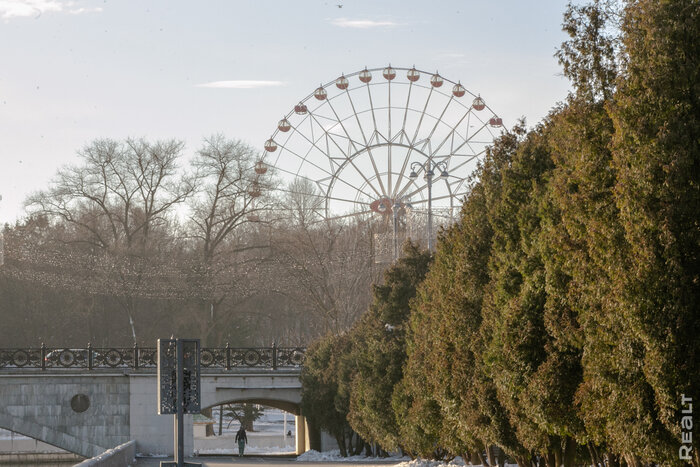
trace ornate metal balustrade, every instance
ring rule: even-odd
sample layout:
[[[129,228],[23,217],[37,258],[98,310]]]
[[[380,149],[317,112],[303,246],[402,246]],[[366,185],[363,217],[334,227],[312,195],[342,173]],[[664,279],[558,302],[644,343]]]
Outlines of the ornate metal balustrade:
[[[85,348],[50,348],[43,345],[39,348],[24,348],[0,349],[0,368],[80,369],[118,369],[122,368],[137,369],[157,368],[157,355],[155,347],[140,347],[136,345],[131,348],[96,348],[89,345]],[[302,347],[265,347],[233,348],[228,345],[222,348],[201,348],[200,357],[202,369],[207,368],[231,370],[237,368],[265,368],[269,369],[288,368],[299,368],[303,365],[306,349]]]

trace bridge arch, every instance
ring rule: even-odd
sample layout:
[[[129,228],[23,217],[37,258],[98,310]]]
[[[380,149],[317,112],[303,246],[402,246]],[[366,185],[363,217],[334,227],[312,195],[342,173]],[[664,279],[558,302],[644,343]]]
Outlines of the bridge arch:
[[[288,401],[273,399],[268,399],[253,396],[246,398],[237,398],[223,401],[223,402],[214,404],[207,407],[203,407],[203,410],[215,407],[221,405],[241,403],[246,403],[262,405],[273,408],[282,410],[294,415],[301,415],[300,405],[296,403]]]
[[[298,455],[309,449],[311,442],[309,435],[310,431],[306,421],[301,411],[301,384],[298,377],[298,373],[286,373],[281,372],[274,375],[269,374],[250,374],[243,376],[237,381],[224,381],[215,376],[202,376],[202,408],[208,408],[230,403],[241,403],[245,402],[259,404],[283,410],[295,415],[295,429],[296,451]]]

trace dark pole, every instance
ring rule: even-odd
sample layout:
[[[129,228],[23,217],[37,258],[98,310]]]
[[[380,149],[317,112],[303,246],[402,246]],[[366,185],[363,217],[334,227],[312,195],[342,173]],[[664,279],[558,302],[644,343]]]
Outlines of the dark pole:
[[[276,370],[277,368],[277,347],[276,342],[273,341],[272,346],[272,366],[273,370]]]
[[[398,258],[398,210],[400,206],[398,201],[394,201],[393,208],[393,258],[395,262]]]
[[[222,435],[222,431],[223,413],[224,408],[223,404],[219,406],[219,433],[218,433],[220,437]]]
[[[427,243],[429,252],[432,252],[432,192],[431,194],[432,189],[433,169],[430,165],[432,161],[428,161],[428,170],[426,174],[427,183],[428,191],[428,236]]]
[[[176,438],[175,443],[176,447],[175,456],[175,462],[178,467],[184,467],[184,434],[183,411],[184,386],[183,375],[183,365],[184,361],[183,354],[183,343],[181,339],[176,339],[176,375],[177,397],[176,402],[177,408],[175,416],[175,434]]]

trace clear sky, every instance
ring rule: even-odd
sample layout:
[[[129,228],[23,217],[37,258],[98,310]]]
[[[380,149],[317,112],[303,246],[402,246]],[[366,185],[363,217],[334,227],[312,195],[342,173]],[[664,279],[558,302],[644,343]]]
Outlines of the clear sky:
[[[151,139],[174,138],[185,140],[188,156],[201,146],[202,138],[218,132],[260,148],[276,127],[277,121],[320,84],[361,69],[392,66],[433,70],[483,96],[508,127],[523,116],[531,126],[539,122],[557,102],[565,98],[569,85],[552,54],[565,38],[560,29],[565,0],[420,0],[300,0],[288,1],[266,0],[0,0],[0,223],[13,222],[22,215],[25,196],[46,186],[60,166],[77,162],[76,152],[93,139],[139,137]]]

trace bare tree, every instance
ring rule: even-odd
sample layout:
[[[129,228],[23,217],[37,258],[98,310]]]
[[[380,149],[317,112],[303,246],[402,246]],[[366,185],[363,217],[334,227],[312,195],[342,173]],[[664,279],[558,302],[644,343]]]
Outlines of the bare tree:
[[[290,183],[282,200],[282,206],[292,224],[303,228],[318,223],[321,219],[321,212],[324,207],[324,199],[311,181],[305,178],[297,178]]]
[[[309,182],[300,179],[291,184],[283,204],[290,214],[292,221],[280,226],[273,246],[275,254],[284,273],[284,280],[276,281],[277,291],[290,297],[307,308],[313,319],[316,337],[331,331],[336,333],[346,330],[368,308],[370,297],[370,286],[378,277],[372,254],[372,234],[370,221],[360,218],[348,222],[322,221],[319,212],[323,205],[323,199]]]
[[[246,287],[241,287],[243,281],[250,282],[254,268],[260,261],[246,252],[267,246],[257,241],[259,237],[253,234],[255,229],[252,224],[259,222],[274,202],[271,192],[273,182],[271,173],[263,162],[256,157],[256,150],[239,140],[229,140],[218,134],[206,139],[203,146],[192,161],[192,166],[196,174],[197,189],[190,201],[190,237],[195,240],[197,249],[201,255],[201,262],[198,267],[195,287],[199,288],[201,297],[200,310],[195,319],[199,326],[200,336],[214,346],[221,334],[220,321],[217,315],[224,300],[234,294],[245,295]]]
[[[135,291],[141,289],[144,278],[142,267],[148,265],[159,249],[157,244],[167,236],[168,218],[175,206],[182,202],[192,193],[192,182],[178,173],[177,161],[185,144],[172,140],[150,143],[142,139],[129,139],[123,142],[107,139],[92,141],[79,153],[82,165],[65,167],[60,170],[48,189],[31,195],[26,204],[31,214],[47,216],[51,221],[61,223],[63,228],[54,230],[56,243],[67,245],[82,245],[90,252],[110,264],[110,259],[124,257],[133,259],[126,268],[105,268],[105,272],[115,273],[122,289],[116,296],[129,317],[134,342],[136,340],[136,328],[134,323],[135,303]],[[111,274],[108,283],[116,279]],[[160,230],[159,236],[152,234]]]

